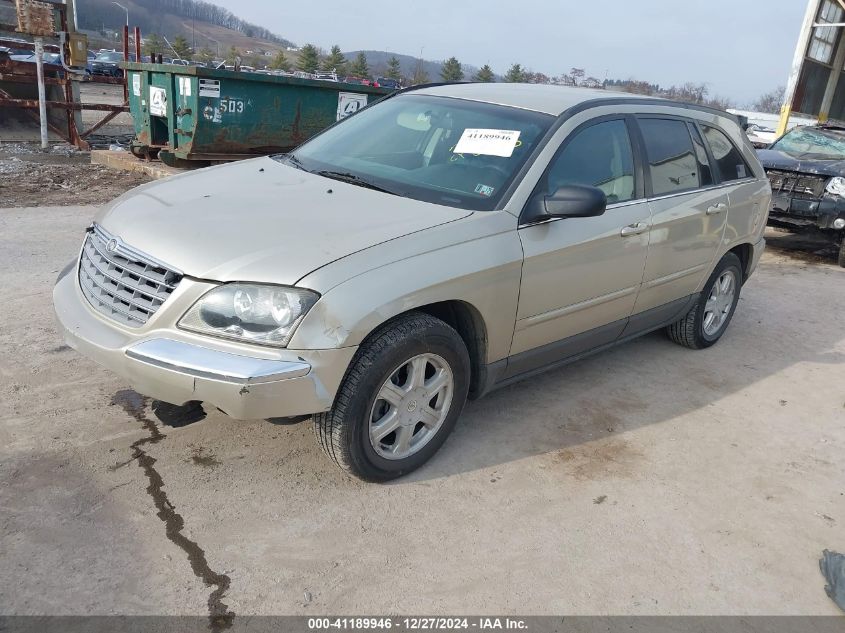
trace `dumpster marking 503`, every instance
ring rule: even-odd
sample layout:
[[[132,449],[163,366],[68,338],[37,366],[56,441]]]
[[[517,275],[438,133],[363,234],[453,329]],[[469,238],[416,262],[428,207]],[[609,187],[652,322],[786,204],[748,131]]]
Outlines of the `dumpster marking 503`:
[[[223,114],[242,114],[251,103],[236,99],[222,99],[217,106],[207,105],[203,109],[203,118],[214,123],[221,123]]]
[[[244,101],[235,99],[222,99],[220,108],[223,112],[243,114],[245,105]]]

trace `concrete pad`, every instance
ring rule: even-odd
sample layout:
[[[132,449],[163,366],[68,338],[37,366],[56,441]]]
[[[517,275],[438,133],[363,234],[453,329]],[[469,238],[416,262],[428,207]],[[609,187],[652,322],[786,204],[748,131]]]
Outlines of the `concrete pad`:
[[[95,150],[91,150],[91,164],[100,164],[114,169],[144,173],[153,178],[159,179],[186,172],[185,170],[171,167],[157,161],[148,162],[137,158],[127,151]]]

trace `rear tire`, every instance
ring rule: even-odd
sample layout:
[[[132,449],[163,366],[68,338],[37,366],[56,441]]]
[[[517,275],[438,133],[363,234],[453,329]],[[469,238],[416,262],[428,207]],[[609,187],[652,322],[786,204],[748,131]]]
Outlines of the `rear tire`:
[[[838,257],[838,262],[839,266],[845,268],[845,239],[844,237],[840,243]]]
[[[315,434],[323,450],[338,466],[364,481],[381,482],[402,476],[420,467],[438,450],[454,427],[466,401],[469,386],[470,362],[466,346],[458,333],[445,322],[420,312],[411,312],[385,324],[362,344],[345,375],[331,410],[314,416]]]
[[[703,349],[711,346],[719,340],[726,330],[734,314],[739,297],[742,281],[742,271],[740,259],[732,253],[727,253],[719,262],[693,306],[682,319],[668,326],[666,331],[670,339],[676,343],[692,349]]]

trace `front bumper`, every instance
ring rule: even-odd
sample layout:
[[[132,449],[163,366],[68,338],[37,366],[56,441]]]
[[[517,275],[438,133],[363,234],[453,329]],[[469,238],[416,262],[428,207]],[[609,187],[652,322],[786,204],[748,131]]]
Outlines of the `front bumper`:
[[[834,229],[833,222],[839,218],[845,218],[845,198],[824,196],[820,199],[812,199],[792,197],[780,195],[774,195],[772,201],[772,207],[769,217],[769,224],[775,226],[804,227],[813,227],[821,229]]]
[[[173,327],[161,327],[132,333],[96,313],[80,292],[74,266],[58,280],[53,292],[54,306],[61,331],[67,344],[81,353],[127,379],[130,385],[141,394],[173,404],[181,405],[191,401],[201,401],[214,406],[235,419],[254,419],[308,415],[330,409],[343,376],[357,348],[353,347],[323,350],[263,350],[251,356],[249,346],[236,346],[184,332]]]

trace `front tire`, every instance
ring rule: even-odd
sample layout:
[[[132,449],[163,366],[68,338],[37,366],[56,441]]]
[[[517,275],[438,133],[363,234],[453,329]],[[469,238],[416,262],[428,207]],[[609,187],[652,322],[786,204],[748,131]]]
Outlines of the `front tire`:
[[[692,349],[703,349],[711,346],[719,340],[726,330],[735,311],[739,298],[742,281],[742,269],[740,259],[732,253],[727,253],[719,262],[693,306],[683,318],[667,327],[666,331],[670,339],[679,344]]]
[[[466,346],[458,333],[445,322],[420,312],[412,312],[394,319],[378,330],[362,344],[345,375],[330,412],[314,415],[315,434],[324,451],[337,465],[364,481],[382,482],[399,477],[420,467],[438,450],[454,427],[466,401],[469,386],[470,362]]]
[[[843,238],[839,245],[838,262],[839,266],[845,268],[845,238]]]

